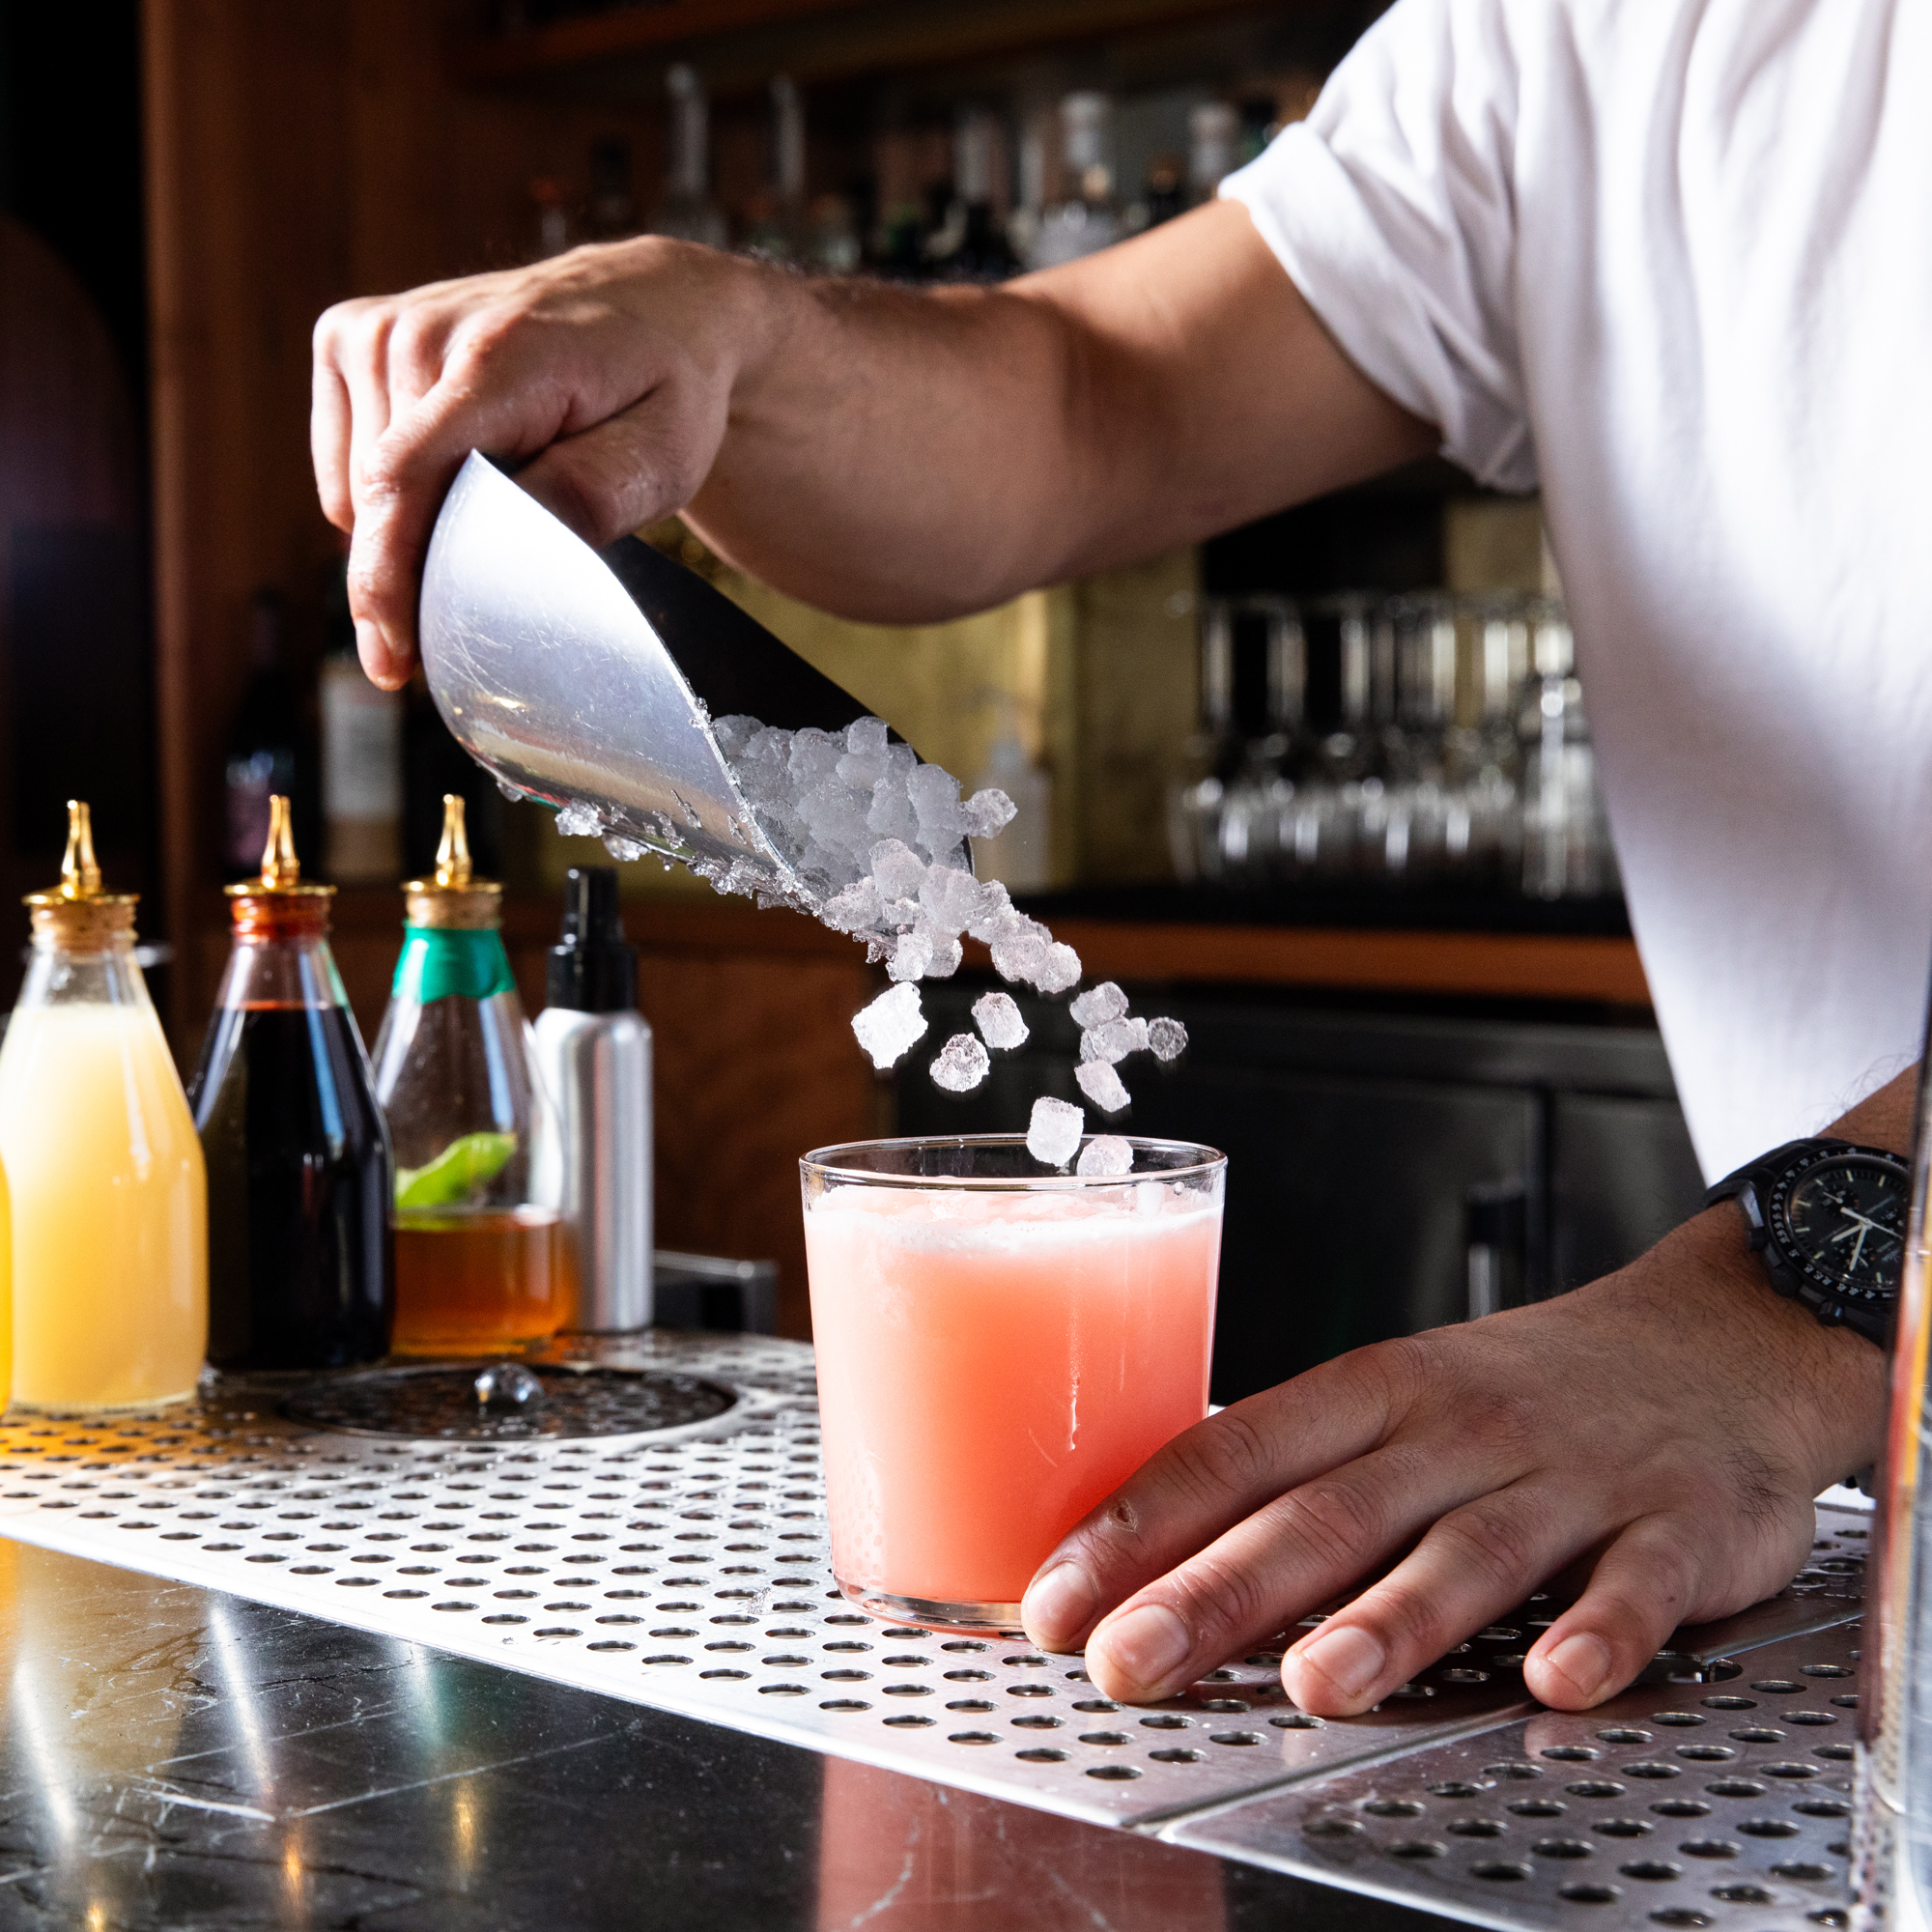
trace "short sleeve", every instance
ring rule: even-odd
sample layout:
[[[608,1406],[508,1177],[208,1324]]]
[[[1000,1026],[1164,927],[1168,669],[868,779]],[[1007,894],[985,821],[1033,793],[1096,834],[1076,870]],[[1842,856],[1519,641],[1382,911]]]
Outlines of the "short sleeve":
[[[1399,0],[1338,67],[1306,122],[1289,127],[1260,157],[1223,182],[1221,192],[1241,202],[1295,284],[1350,359],[1403,407],[1441,429],[1443,453],[1493,488],[1527,491],[1537,480],[1517,329],[1515,150],[1518,71],[1507,0]]]

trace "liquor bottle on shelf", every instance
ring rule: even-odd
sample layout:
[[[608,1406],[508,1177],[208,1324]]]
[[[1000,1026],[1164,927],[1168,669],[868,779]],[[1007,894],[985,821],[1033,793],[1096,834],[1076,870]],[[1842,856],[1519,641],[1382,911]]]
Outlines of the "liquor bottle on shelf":
[[[1190,148],[1187,187],[1192,206],[1213,201],[1222,180],[1236,169],[1240,125],[1238,112],[1227,102],[1211,101],[1199,104],[1189,114]]]
[[[270,831],[270,797],[277,793],[302,801],[301,816],[306,820],[311,790],[311,758],[301,700],[284,661],[284,608],[279,592],[266,587],[255,592],[250,609],[251,676],[231,730],[224,761],[225,805],[222,857],[225,876],[235,880],[252,873]]]
[[[954,193],[942,226],[927,240],[926,252],[938,280],[992,284],[1007,279],[1021,268],[995,207],[995,185],[1001,130],[995,115],[980,107],[968,107],[957,119],[954,141]]]
[[[807,214],[807,156],[803,99],[795,81],[781,73],[770,81],[771,121],[767,181],[753,204],[744,244],[748,250],[781,262],[803,263],[810,259],[812,240]]]
[[[202,1152],[179,1077],[134,956],[134,895],[105,892],[95,855],[89,807],[74,800],[59,886],[28,896],[33,935],[31,961],[0,1052],[0,1154],[11,1189],[14,1310],[13,1402],[37,1410],[111,1411],[153,1407],[193,1396],[203,1362],[207,1330],[207,1189]]]
[[[679,62],[666,75],[669,99],[668,152],[665,193],[649,224],[654,234],[723,247],[727,240],[726,222],[709,189],[708,104],[701,80],[693,67]]]
[[[405,884],[405,940],[374,1055],[376,1094],[387,1121],[394,1159],[396,1310],[392,1348],[400,1354],[470,1354],[513,1350],[547,1338],[573,1320],[575,1298],[561,1214],[537,1201],[531,1179],[542,1100],[530,1067],[526,1025],[500,935],[500,885],[475,876],[467,844],[463,799],[446,796],[444,831],[434,875]]]
[[[362,1043],[341,984],[327,937],[332,888],[301,880],[287,797],[277,795],[258,877],[227,888],[235,941],[188,1095],[207,1165],[210,1213],[209,1357],[218,1370],[331,1370],[376,1361],[387,1353],[395,1298],[388,1219],[391,1180],[388,1143]]]
[[[617,136],[604,136],[592,141],[590,148],[590,188],[587,205],[589,236],[594,241],[621,240],[638,232],[637,207],[632,191],[632,152],[628,142]]]
[[[562,254],[572,245],[571,219],[563,188],[554,178],[545,176],[532,178],[527,186],[531,207],[531,260],[544,260]]]
[[[572,867],[567,874],[563,932],[548,960],[547,1004],[532,1027],[536,1065],[555,1131],[542,1137],[536,1193],[563,1213],[579,1293],[574,1327],[595,1333],[629,1332],[648,1326],[653,1319],[652,1033],[637,1007],[637,954],[623,933],[614,867]]]
[[[1040,269],[1076,259],[1113,244],[1122,235],[1112,154],[1112,102],[1106,95],[1093,90],[1070,93],[1060,102],[1063,154],[1063,193],[1042,214],[1030,266]]]
[[[327,606],[332,644],[321,667],[322,783],[326,873],[338,884],[391,884],[401,873],[402,755],[403,699],[401,694],[380,689],[362,672],[348,613],[345,564],[331,576]]]

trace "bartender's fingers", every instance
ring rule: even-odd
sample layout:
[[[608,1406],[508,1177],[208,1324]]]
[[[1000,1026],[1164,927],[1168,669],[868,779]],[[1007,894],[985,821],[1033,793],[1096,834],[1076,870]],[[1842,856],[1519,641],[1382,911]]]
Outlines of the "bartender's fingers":
[[[1401,1378],[1399,1345],[1346,1355],[1210,1416],[1175,1438],[1065,1538],[1043,1564],[1025,1595],[1022,1617],[1030,1636],[1045,1650],[1076,1651],[1102,1614],[1143,1586],[1170,1573],[1203,1546],[1327,1470],[1338,1470],[1376,1448],[1409,1397]]]
[[[349,482],[348,460],[352,421],[348,391],[337,369],[318,358],[313,370],[310,436],[312,456],[323,510],[331,524],[346,533],[353,527],[354,510]]]
[[[1471,1634],[1520,1604],[1527,1592],[1578,1551],[1580,1511],[1574,1491],[1543,1479],[1529,1479],[1479,1499],[1443,1517],[1399,1565],[1291,1648],[1281,1666],[1284,1688],[1300,1708],[1321,1716],[1350,1716],[1367,1709]]]
[[[1780,1589],[1803,1560],[1815,1519],[1802,1498],[1788,1520],[1751,1522],[1678,1513],[1649,1515],[1627,1527],[1597,1561],[1582,1596],[1543,1634],[1524,1661],[1524,1681],[1532,1695],[1554,1709],[1586,1710],[1627,1687],[1682,1623],[1705,1621],[1744,1607]]]
[[[601,547],[637,528],[673,514],[690,501],[711,468],[726,428],[728,399],[724,391],[670,379],[588,431],[560,438],[517,474],[519,483],[592,546]]]

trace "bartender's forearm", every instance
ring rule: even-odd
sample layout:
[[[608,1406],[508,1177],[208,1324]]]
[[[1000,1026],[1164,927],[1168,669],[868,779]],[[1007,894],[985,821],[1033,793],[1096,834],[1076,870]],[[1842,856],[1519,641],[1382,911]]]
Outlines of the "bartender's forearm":
[[[1203,535],[1426,452],[1435,434],[1393,404],[1341,355],[1236,205],[1200,210],[1124,246],[998,290],[913,291],[862,282],[816,282],[743,259],[653,239],[579,251],[530,269],[338,305],[318,324],[312,436],[324,509],[353,536],[349,590],[366,666],[387,683],[408,674],[420,564],[442,491],[469,447],[528,461],[518,479],[594,544],[691,504],[700,530],[727,555],[784,590],[854,617],[914,622],[980,608],[1028,586]]]
[[[980,608],[1028,587],[1196,539],[1426,452],[1435,440],[1343,358],[1237,204],[1216,204],[1108,252],[996,289],[914,290],[761,275],[780,321],[733,387],[728,431],[691,512],[705,536],[745,568],[805,599],[857,617],[919,621]]]

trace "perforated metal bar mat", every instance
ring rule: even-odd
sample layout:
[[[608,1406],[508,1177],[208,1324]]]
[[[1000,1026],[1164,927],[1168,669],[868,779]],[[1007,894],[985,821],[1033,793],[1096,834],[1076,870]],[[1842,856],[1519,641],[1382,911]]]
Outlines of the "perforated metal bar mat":
[[[1097,1695],[1076,1660],[882,1623],[838,1599],[828,1569],[810,1350],[805,1345],[746,1337],[655,1335],[595,1351],[594,1363],[720,1386],[736,1399],[719,1414],[657,1433],[482,1440],[343,1434],[282,1413],[292,1389],[248,1384],[187,1413],[103,1423],[20,1422],[0,1429],[0,1531],[33,1543],[262,1600],[791,1743],[1104,1824],[1226,1834],[1212,1849],[1359,1885],[1372,1865],[1378,1889],[1500,1924],[1542,1923],[1574,1911],[1551,1888],[1520,1880],[1522,1907],[1485,1905],[1506,1880],[1476,1882],[1465,1908],[1450,1863],[1309,1848],[1298,1809],[1236,1829],[1258,1793],[1292,1789],[1301,1804],[1344,1789],[1367,1799],[1430,1752],[1488,1764],[1513,1755],[1498,1730],[1557,1721],[1525,1699],[1519,1664],[1548,1604],[1480,1634],[1363,1718],[1328,1722],[1295,1711],[1280,1690],[1277,1649],[1236,1662],[1157,1709],[1120,1708]],[[1811,1566],[1782,1596],[1724,1623],[1682,1634],[1646,1675],[1690,1709],[1745,1672],[1732,1655],[1856,1615],[1865,1519],[1823,1510]]]
[[[1423,1747],[1397,1760],[1178,1823],[1163,1834],[1180,1843],[1506,1929],[1574,1922],[1622,1932],[1641,1927],[1813,1928],[1846,1923],[1860,1626],[1844,1625],[1742,1653],[1736,1678],[1688,1696],[1678,1687],[1636,1689],[1583,1716],[1542,1711],[1478,1736]]]

